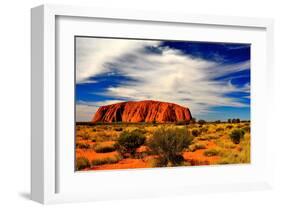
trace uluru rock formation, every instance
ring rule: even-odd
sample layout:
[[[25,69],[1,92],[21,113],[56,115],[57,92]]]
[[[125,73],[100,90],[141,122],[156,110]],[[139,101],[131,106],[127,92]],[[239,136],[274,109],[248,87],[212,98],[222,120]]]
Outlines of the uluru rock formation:
[[[131,101],[118,103],[99,107],[92,120],[92,122],[105,122],[109,123],[114,122],[131,122],[135,123],[140,122],[150,122],[148,123],[154,122],[161,123],[183,121],[189,121],[192,117],[190,112],[188,108],[172,103],[156,101],[148,100],[143,101]]]

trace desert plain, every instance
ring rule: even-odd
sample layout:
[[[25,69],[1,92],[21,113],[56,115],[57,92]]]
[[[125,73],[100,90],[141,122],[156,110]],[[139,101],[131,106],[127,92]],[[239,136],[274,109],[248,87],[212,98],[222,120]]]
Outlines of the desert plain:
[[[195,166],[210,165],[233,164],[250,163],[250,121],[242,121],[234,119],[226,122],[217,121],[213,122],[199,121],[186,124],[180,122],[174,123],[118,123],[76,123],[76,171],[95,170],[129,169],[140,168],[166,167],[173,166]],[[161,163],[160,156],[164,149],[154,152],[152,143],[155,137],[159,134],[159,130],[165,131],[165,130],[178,132],[179,131],[186,132],[190,142],[178,150],[175,150],[177,156],[181,156],[176,163],[172,161]],[[131,132],[136,134],[132,137],[140,137],[143,141],[135,146],[133,152],[129,149],[128,153],[120,148],[119,139],[125,136],[130,136]],[[158,145],[163,147],[163,144]]]

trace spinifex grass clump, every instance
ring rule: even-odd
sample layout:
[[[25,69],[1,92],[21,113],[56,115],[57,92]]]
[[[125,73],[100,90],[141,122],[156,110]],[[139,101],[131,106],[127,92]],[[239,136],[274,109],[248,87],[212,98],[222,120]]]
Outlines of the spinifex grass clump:
[[[85,149],[89,149],[90,147],[90,145],[86,143],[76,143],[76,148]]]
[[[205,145],[200,143],[195,143],[197,144],[191,144],[189,147],[189,151],[194,152],[197,150],[204,149],[206,149],[206,146]]]
[[[211,149],[204,151],[204,155],[209,157],[214,156],[216,156],[221,152],[217,149]]]
[[[159,155],[158,156],[156,164],[157,167],[176,166],[182,165],[182,164],[184,160],[182,155],[183,149],[188,148],[192,141],[192,138],[186,128],[168,128],[162,127],[158,129],[153,133],[153,135],[152,139],[148,144],[148,145],[153,154]]]
[[[233,125],[228,125],[227,124],[226,129],[232,129],[233,127]]]
[[[244,130],[240,129],[236,129],[232,131],[229,136],[230,136],[231,139],[234,144],[239,144],[241,139],[245,138],[244,137],[244,133],[245,134]]]
[[[94,147],[95,152],[100,153],[106,153],[115,151],[116,149],[114,144],[107,144],[107,143],[105,144],[101,143],[97,143]]]
[[[91,139],[90,138],[90,135],[88,131],[83,131],[81,134],[82,139],[87,140]]]
[[[200,133],[207,133],[209,129],[209,126],[206,126],[202,127],[200,130],[199,128]]]
[[[222,164],[237,164],[246,163],[250,163],[250,137],[247,133],[247,135],[245,135],[244,140],[239,144],[240,148],[241,149],[234,149],[230,152],[221,152],[220,155],[221,158],[219,162],[217,163]]]
[[[102,165],[107,164],[114,164],[119,162],[122,158],[119,154],[117,154],[111,157],[108,157],[99,159],[95,159],[91,161],[91,165],[94,166]]]
[[[224,131],[224,128],[220,127],[216,129],[216,132]]]
[[[76,160],[76,170],[82,170],[86,168],[89,168],[91,166],[89,160],[87,158],[83,157],[78,157]]]
[[[136,130],[130,131],[123,131],[120,135],[117,142],[116,147],[120,153],[124,156],[126,156],[126,154],[128,154],[132,156],[134,156],[136,152],[136,149],[140,147],[140,146],[144,144],[146,138],[144,134],[140,131],[137,128]]]

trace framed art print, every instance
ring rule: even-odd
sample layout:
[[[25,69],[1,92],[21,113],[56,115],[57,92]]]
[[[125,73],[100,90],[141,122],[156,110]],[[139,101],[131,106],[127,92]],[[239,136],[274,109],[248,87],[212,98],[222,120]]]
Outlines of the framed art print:
[[[201,16],[106,10],[63,6],[45,5],[32,9],[32,199],[44,203],[71,201],[96,200],[203,192],[261,189],[270,188],[271,172],[270,150],[267,146],[270,134],[265,127],[272,114],[267,114],[270,108],[272,69],[272,19]]]

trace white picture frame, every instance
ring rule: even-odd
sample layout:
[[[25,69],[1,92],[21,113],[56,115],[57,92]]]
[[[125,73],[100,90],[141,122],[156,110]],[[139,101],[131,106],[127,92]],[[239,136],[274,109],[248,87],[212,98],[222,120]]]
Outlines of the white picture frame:
[[[236,17],[212,16],[180,14],[140,11],[118,10],[51,5],[42,5],[31,10],[31,37],[32,43],[31,47],[32,95],[31,109],[32,115],[31,160],[31,199],[45,204],[49,203],[126,198],[192,193],[240,191],[271,188],[272,170],[271,149],[268,145],[271,134],[265,129],[259,131],[261,117],[259,110],[264,107],[268,115],[263,118],[263,122],[270,121],[270,104],[261,101],[266,97],[267,102],[273,100],[273,95],[269,93],[272,88],[272,82],[274,74],[273,67],[273,20],[269,19]],[[90,172],[79,178],[73,178],[70,173],[68,178],[64,171],[61,171],[62,166],[60,158],[64,158],[60,153],[62,143],[57,143],[61,133],[57,124],[67,118],[61,118],[59,107],[61,94],[58,89],[61,81],[57,70],[60,66],[60,61],[57,56],[57,49],[63,47],[58,41],[59,26],[64,23],[57,24],[56,20],[65,17],[78,20],[83,23],[87,18],[99,20],[114,21],[126,23],[153,23],[156,28],[158,24],[177,27],[186,25],[203,26],[215,28],[234,28],[239,31],[247,28],[262,32],[255,42],[263,41],[256,49],[265,49],[265,52],[256,56],[263,57],[256,62],[262,62],[264,67],[253,73],[254,80],[253,85],[254,95],[255,107],[252,113],[253,119],[257,121],[255,128],[257,132],[254,136],[257,140],[264,136],[264,141],[257,144],[256,158],[263,163],[257,162],[257,176],[252,179],[250,175],[244,178],[242,174],[251,172],[251,167],[240,168],[231,166],[227,168],[221,167],[214,168],[209,174],[214,176],[214,182],[209,182],[208,178],[199,185],[198,181],[180,183],[185,178],[186,172],[185,168],[157,169],[153,173],[148,169],[104,172],[95,176]],[[82,192],[78,185],[80,179],[101,178],[111,178],[117,174],[115,181],[108,181],[106,188],[116,188],[110,193],[106,191],[97,191],[102,185],[97,184],[96,188]],[[161,180],[170,179],[174,176],[178,179],[178,183],[161,186],[160,182],[153,183],[157,174]],[[207,172],[208,168],[204,167],[187,171],[200,176]],[[128,181],[124,187],[117,183],[113,183],[119,179]],[[151,185],[140,186],[152,175]],[[225,172],[226,180],[216,177],[221,172]],[[235,169],[241,169],[241,173],[232,174]],[[140,181],[134,185],[135,190],[131,190],[134,183],[136,178]],[[234,181],[230,180],[231,175],[239,177]],[[62,179],[70,180],[61,184]],[[72,77],[65,77],[66,81]],[[62,26],[66,31],[68,27]],[[227,36],[223,41],[227,41]],[[73,35],[75,31],[69,34]]]

